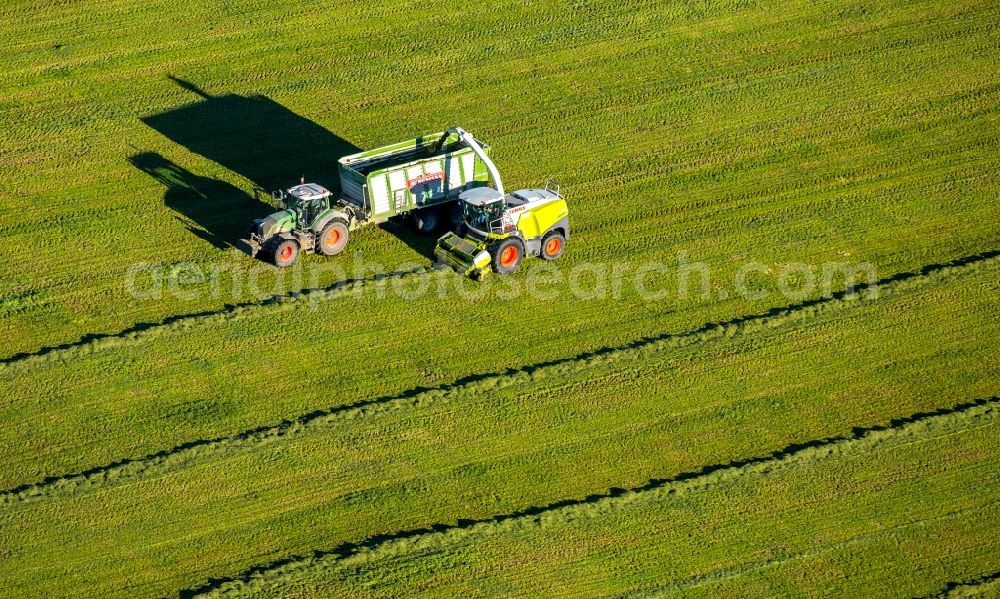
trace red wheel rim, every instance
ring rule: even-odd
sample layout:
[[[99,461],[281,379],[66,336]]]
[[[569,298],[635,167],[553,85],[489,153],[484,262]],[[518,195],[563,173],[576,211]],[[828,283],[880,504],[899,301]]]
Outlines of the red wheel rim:
[[[516,262],[518,255],[518,249],[512,245],[503,249],[500,258],[500,262],[502,266],[507,267],[512,266]]]
[[[292,256],[293,250],[290,244],[282,247],[280,251],[279,257],[283,260],[287,260]]]
[[[333,245],[337,243],[340,238],[340,232],[336,229],[330,229],[325,236],[325,240],[328,245]]]
[[[558,253],[561,247],[561,240],[558,238],[551,238],[546,244],[546,251],[547,255],[554,255]]]

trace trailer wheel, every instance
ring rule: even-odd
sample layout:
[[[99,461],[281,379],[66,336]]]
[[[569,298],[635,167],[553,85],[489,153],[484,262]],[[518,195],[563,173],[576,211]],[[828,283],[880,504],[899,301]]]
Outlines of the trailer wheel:
[[[296,241],[287,239],[281,241],[274,245],[271,257],[275,266],[282,268],[289,266],[296,261],[299,253],[299,247]]]
[[[522,261],[525,252],[523,243],[517,237],[511,237],[504,240],[497,245],[493,253],[493,262],[494,270],[499,274],[509,274],[517,271]]]
[[[333,256],[340,253],[347,244],[349,237],[349,227],[342,219],[334,219],[324,226],[319,235],[318,240],[318,248],[320,253],[327,256]]]
[[[437,230],[440,223],[440,218],[438,212],[433,209],[428,209],[414,215],[415,225],[419,232],[426,234],[430,234]]]
[[[552,230],[543,237],[541,244],[541,257],[546,260],[555,260],[561,256],[565,248],[566,240],[562,233],[556,230]]]

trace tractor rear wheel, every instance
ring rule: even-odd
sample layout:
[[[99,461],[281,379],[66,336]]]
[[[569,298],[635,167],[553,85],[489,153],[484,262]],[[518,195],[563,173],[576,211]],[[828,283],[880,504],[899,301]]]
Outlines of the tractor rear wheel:
[[[520,239],[514,237],[510,237],[500,242],[494,249],[492,253],[494,270],[499,274],[509,274],[518,270],[524,256],[525,251],[524,246]]]
[[[546,260],[555,260],[561,256],[565,248],[566,240],[562,233],[554,230],[546,234],[543,238],[541,244],[541,257]]]
[[[349,229],[347,223],[339,219],[335,219],[326,224],[320,232],[317,241],[317,247],[320,253],[327,256],[333,256],[340,253],[347,244],[349,237]]]
[[[286,239],[281,241],[274,245],[273,251],[271,257],[275,266],[282,268],[289,266],[295,262],[299,253],[299,248],[298,243],[293,240]]]

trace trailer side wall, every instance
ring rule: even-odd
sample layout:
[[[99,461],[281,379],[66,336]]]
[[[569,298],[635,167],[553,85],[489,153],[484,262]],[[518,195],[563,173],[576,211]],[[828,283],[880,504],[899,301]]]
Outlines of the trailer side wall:
[[[441,143],[444,133],[438,133],[341,158],[340,163],[341,187],[345,199],[365,209],[372,220],[381,220],[416,209],[453,200],[465,189],[488,184],[489,176],[486,166],[471,149],[458,141],[457,137],[451,135]],[[480,142],[487,155],[490,150],[488,145]]]

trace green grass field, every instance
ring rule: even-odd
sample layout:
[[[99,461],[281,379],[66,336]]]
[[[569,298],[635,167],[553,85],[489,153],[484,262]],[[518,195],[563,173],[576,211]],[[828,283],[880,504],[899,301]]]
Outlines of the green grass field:
[[[1000,6],[989,2],[595,2],[273,2],[15,2],[0,9],[0,231],[0,335],[0,595],[5,596],[187,596],[221,594],[318,597],[487,596],[855,596],[996,595],[999,559],[1000,255]],[[232,247],[250,220],[272,211],[259,194],[307,178],[335,188],[337,157],[458,124],[489,142],[508,189],[559,181],[570,205],[573,232],[551,297],[528,291],[543,262],[534,259],[509,280],[477,285],[429,268],[434,241],[396,223],[358,231],[341,257],[310,256],[289,273],[253,261]],[[815,272],[835,263],[871,266],[875,288],[846,289],[843,277],[782,294],[780,273],[790,264]],[[712,273],[706,296],[681,293],[678,260],[694,261]],[[135,293],[128,280],[139,264],[163,274],[162,293]],[[751,295],[738,293],[734,283],[747,264],[758,264]],[[645,282],[664,296],[653,297],[633,284],[636,269],[659,264]],[[182,278],[194,268],[219,275]]]

